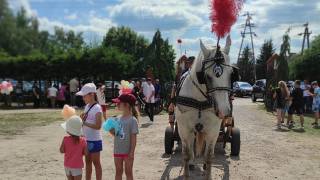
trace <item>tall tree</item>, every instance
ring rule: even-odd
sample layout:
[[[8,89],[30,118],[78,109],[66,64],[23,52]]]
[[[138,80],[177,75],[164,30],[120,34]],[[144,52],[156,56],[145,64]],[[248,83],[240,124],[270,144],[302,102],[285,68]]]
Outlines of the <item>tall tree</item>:
[[[168,40],[164,40],[161,35],[161,33],[158,29],[154,34],[152,42],[149,46],[146,54],[145,59],[143,62],[143,66],[146,70],[149,65],[152,69],[154,76],[160,79],[162,82],[169,81],[173,80],[174,68],[174,64],[175,54],[173,49],[171,45],[169,45]]]
[[[254,65],[253,61],[252,54],[250,51],[250,49],[247,44],[247,46],[243,49],[242,55],[238,62],[237,61],[237,65],[239,68],[239,74],[241,78],[241,81],[250,82],[248,83],[253,83],[254,81]]]
[[[301,55],[296,56],[291,62],[290,60],[290,70],[291,78],[296,79],[297,79],[320,80],[320,72],[319,74],[320,64],[319,62],[320,58],[320,35],[317,35],[311,43],[311,45],[309,49],[308,49]]]
[[[134,31],[128,27],[120,26],[122,27],[113,27],[109,29],[106,35],[103,40],[102,45],[105,47],[115,47],[119,49],[121,51],[127,54],[133,55],[135,58],[135,60],[138,60],[145,55],[144,54],[146,48],[148,44],[146,39],[142,36],[139,35]]]
[[[266,63],[269,58],[274,54],[275,50],[273,46],[272,40],[271,39],[269,40],[265,40],[261,48],[260,49],[260,54],[257,60],[256,69],[257,80],[258,79],[266,79],[267,75],[267,63]]]
[[[289,33],[285,33],[283,37],[283,41],[280,48],[280,56],[277,61],[278,64],[277,73],[276,77],[277,81],[284,80],[282,81],[287,81],[289,77],[288,56],[289,58],[290,52],[290,38],[288,34]]]
[[[8,0],[0,0],[0,44],[0,49],[2,49],[8,53],[9,54],[13,54],[13,49],[14,41],[13,39],[16,27],[15,24],[15,19],[12,12],[9,7],[7,1]]]

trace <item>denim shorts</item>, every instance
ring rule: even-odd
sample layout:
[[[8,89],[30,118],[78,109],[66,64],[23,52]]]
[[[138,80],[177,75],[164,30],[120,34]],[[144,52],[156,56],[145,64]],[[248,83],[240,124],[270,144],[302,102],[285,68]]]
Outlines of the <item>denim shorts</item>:
[[[102,140],[97,140],[99,141],[87,141],[87,146],[89,153],[93,153],[102,151]]]
[[[314,102],[312,106],[313,113],[314,112],[320,112],[320,102]]]

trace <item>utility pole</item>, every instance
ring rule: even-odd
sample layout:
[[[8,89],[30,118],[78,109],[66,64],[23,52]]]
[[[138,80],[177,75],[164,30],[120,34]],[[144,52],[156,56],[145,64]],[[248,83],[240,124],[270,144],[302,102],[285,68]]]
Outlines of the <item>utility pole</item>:
[[[303,54],[305,46],[305,41],[308,41],[306,42],[307,44],[307,48],[311,47],[310,46],[309,40],[310,34],[313,32],[309,32],[308,23],[308,22],[303,25],[305,28],[305,29],[303,33],[300,33],[297,35],[302,36],[303,34],[303,38],[302,47],[301,54]]]
[[[242,38],[238,55],[238,61],[240,60],[241,52],[242,52],[242,48],[246,33],[250,35],[251,42],[252,58],[252,59],[254,63],[254,77],[256,81],[256,63],[254,49],[253,39],[253,35],[256,36],[255,32],[252,31],[252,27],[253,28],[256,26],[251,22],[252,16],[254,14],[250,14],[248,11],[247,13],[242,16],[246,16],[246,22],[241,26],[244,26],[244,30],[241,33]]]

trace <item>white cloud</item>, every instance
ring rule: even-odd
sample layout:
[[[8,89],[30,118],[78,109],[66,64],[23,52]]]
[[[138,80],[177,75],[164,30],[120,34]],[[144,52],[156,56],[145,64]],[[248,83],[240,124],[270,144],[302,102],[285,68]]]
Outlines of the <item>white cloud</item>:
[[[204,10],[198,11],[199,7],[203,7],[203,4],[195,5],[191,6],[190,2],[184,0],[178,1],[164,0],[160,1],[156,0],[151,0],[147,1],[141,0],[123,0],[118,4],[106,7],[106,9],[112,19],[118,23],[128,25],[140,31],[153,31],[157,28],[159,28],[163,31],[181,30],[189,27],[190,26],[199,26],[204,23],[202,19],[198,14]]]
[[[26,11],[27,16],[32,16],[36,17],[37,15],[37,11],[32,9],[31,8],[31,7],[28,0],[13,0],[9,1],[9,6],[15,11],[17,11],[21,9],[22,6]]]
[[[40,29],[50,31],[48,32],[53,33],[55,25],[61,27],[66,30],[73,30],[77,32],[93,32],[98,34],[102,36],[102,35],[106,34],[107,29],[115,25],[111,22],[111,20],[105,18],[91,17],[90,16],[89,24],[81,24],[73,26],[63,23],[59,21],[50,20],[46,17],[41,17],[37,19],[39,19]]]
[[[65,19],[70,20],[74,20],[78,18],[77,13],[73,13],[68,15],[67,16],[66,14]]]

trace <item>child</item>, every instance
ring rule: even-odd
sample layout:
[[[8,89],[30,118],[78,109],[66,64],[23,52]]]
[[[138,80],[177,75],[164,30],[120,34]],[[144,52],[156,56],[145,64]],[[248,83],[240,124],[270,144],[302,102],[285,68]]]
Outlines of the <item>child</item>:
[[[313,97],[313,103],[312,108],[315,114],[315,122],[311,124],[315,127],[319,126],[318,125],[318,123],[320,108],[320,86],[319,88],[318,83],[319,82],[315,81],[313,83],[312,81],[312,86],[314,89],[314,93],[310,93]]]
[[[290,94],[285,82],[283,81],[279,81],[278,86],[278,87],[275,92],[273,96],[276,101],[277,119],[277,128],[280,129],[281,129],[281,123],[284,122],[285,112],[287,102],[286,104],[286,102],[288,99]]]
[[[303,91],[300,87],[300,83],[301,84],[299,80],[296,80],[294,84],[295,88],[292,92],[290,98],[292,101],[292,103],[290,107],[289,106],[288,117],[288,122],[287,122],[289,127],[292,127],[293,123],[292,119],[292,115],[296,112],[297,115],[301,117],[300,118],[301,129],[304,129],[304,118],[303,114],[304,110]]]
[[[100,159],[100,151],[102,151],[102,136],[100,131],[102,122],[102,110],[100,105],[96,101],[96,86],[92,83],[86,83],[76,95],[82,96],[84,101],[86,105],[84,112],[81,116],[83,123],[83,129],[84,135],[87,141],[88,150],[89,152],[85,159],[86,159],[86,180],[90,180],[92,173],[92,164],[94,165],[96,174],[96,180],[102,180],[102,169]]]
[[[138,113],[135,108],[135,104],[136,100],[135,96],[131,94],[122,94],[117,98],[112,101],[117,103],[119,110],[123,112],[119,119],[120,123],[120,132],[114,136],[114,159],[116,170],[115,180],[121,180],[123,172],[123,164],[125,167],[126,180],[133,180],[133,169],[134,155],[136,144],[136,137],[138,133],[138,122],[137,124]]]
[[[81,136],[82,132],[81,127],[82,129],[82,121],[80,117],[78,116],[72,116],[72,117],[68,119],[65,123],[61,124],[61,125],[66,131],[69,135],[64,137],[62,143],[60,147],[60,152],[65,154],[64,155],[64,163],[66,175],[68,179],[69,180],[81,180],[82,178],[83,159],[83,155],[87,155],[88,154],[86,140],[82,137]]]

